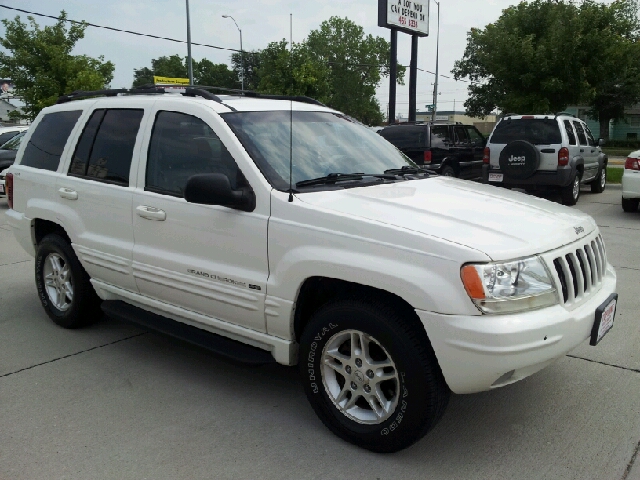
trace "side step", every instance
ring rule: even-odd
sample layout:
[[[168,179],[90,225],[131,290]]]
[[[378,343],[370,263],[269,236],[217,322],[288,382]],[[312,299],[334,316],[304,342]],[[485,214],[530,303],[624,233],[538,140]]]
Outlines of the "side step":
[[[103,301],[101,308],[106,315],[127,323],[132,323],[188,342],[209,350],[234,361],[257,366],[276,362],[270,352],[206,331],[128,304],[122,301]]]

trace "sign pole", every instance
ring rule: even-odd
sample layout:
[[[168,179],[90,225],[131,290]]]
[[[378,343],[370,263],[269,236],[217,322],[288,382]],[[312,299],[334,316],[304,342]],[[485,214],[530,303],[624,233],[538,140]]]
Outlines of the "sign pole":
[[[412,42],[410,66],[409,89],[409,122],[416,122],[416,105],[417,83],[417,67],[418,45],[418,35],[412,35]]]
[[[187,27],[187,35],[188,57],[188,69],[189,83],[192,87],[193,83],[193,69],[192,65],[191,44],[191,32],[190,23],[189,4],[189,0],[186,0]]]
[[[390,51],[391,49],[390,62],[389,108],[389,124],[395,123],[396,109],[396,96],[397,74],[397,29],[391,27]]]

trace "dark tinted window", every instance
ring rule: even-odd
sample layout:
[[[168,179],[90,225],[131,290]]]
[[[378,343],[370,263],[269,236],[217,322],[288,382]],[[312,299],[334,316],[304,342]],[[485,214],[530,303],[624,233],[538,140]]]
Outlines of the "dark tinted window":
[[[101,109],[93,112],[89,120],[85,126],[82,134],[75,150],[69,170],[69,174],[82,176],[86,175],[87,167],[93,144],[98,128],[104,116],[105,110]]]
[[[484,142],[484,138],[480,132],[473,126],[465,126],[466,130],[471,142],[475,145],[482,145]]]
[[[426,127],[414,126],[394,126],[383,129],[380,134],[399,149],[421,148],[425,148],[425,133]]]
[[[53,171],[57,170],[61,156],[69,136],[82,112],[78,111],[68,111],[51,113],[44,115],[31,136],[23,155],[21,165]]]
[[[465,144],[469,143],[469,142],[466,131],[465,131],[464,127],[460,126],[455,126],[454,129],[455,144]]]
[[[496,126],[491,138],[491,143],[496,144],[506,144],[516,140],[522,140],[527,141],[535,145],[562,144],[562,139],[560,129],[557,121],[552,118],[548,119],[511,119],[503,120]]]
[[[431,128],[431,148],[443,148],[452,143],[450,138],[449,127],[446,125],[433,125]]]
[[[0,134],[0,145],[2,145],[14,137],[21,132],[15,131],[10,131],[12,132],[7,132]]]
[[[574,121],[573,123],[581,145],[585,146],[588,145],[586,134],[582,125],[580,122]]]
[[[568,136],[570,146],[571,145],[577,145],[577,141],[576,136],[570,121],[568,120],[564,120],[564,125],[566,132]]]
[[[193,175],[203,173],[221,173],[227,176],[233,189],[244,186],[246,182],[231,155],[211,128],[199,118],[185,114],[164,111],[157,115],[149,148],[146,177],[146,190],[182,197],[187,180]]]
[[[115,109],[106,111],[103,118],[93,144],[86,173],[86,176],[95,179],[123,185],[129,185],[129,174],[135,142],[144,111],[140,109]]]

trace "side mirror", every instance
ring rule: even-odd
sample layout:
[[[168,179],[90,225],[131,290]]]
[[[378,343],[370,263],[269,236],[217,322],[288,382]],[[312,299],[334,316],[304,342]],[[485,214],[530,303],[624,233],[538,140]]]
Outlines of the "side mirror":
[[[187,202],[192,203],[208,205],[218,205],[249,212],[254,211],[256,204],[255,194],[250,187],[234,190],[231,187],[229,179],[225,174],[213,173],[215,174],[198,174],[190,177],[187,181],[184,192],[184,197]]]
[[[606,143],[605,139],[601,138],[599,138],[598,141],[598,145],[601,147],[605,145]]]

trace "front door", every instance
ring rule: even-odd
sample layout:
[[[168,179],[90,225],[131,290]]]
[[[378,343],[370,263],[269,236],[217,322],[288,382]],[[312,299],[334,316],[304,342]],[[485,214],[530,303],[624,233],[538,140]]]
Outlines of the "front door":
[[[133,196],[133,216],[135,243],[133,254],[133,271],[140,293],[162,302],[210,317],[265,332],[264,305],[268,272],[267,249],[267,229],[270,207],[269,202],[259,202],[254,212],[244,212],[220,206],[200,205],[186,202],[183,193],[188,178],[199,173],[222,173],[227,175],[233,188],[250,186],[222,140],[226,134],[219,119],[205,106],[180,104],[180,112],[164,110],[156,111],[154,125],[148,142],[147,159],[141,162],[139,187]]]

